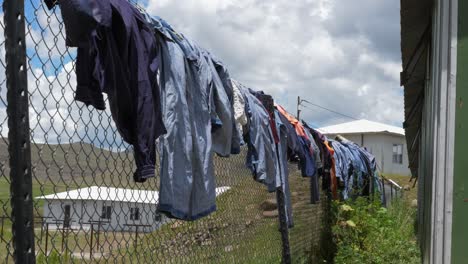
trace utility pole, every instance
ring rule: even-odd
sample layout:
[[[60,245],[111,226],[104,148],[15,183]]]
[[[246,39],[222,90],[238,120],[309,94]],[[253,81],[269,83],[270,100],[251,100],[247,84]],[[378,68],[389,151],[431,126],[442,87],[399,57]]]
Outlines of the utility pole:
[[[296,117],[299,121],[300,119],[300,115],[301,109],[300,111],[301,100],[300,96],[298,96],[297,103],[297,115]]]

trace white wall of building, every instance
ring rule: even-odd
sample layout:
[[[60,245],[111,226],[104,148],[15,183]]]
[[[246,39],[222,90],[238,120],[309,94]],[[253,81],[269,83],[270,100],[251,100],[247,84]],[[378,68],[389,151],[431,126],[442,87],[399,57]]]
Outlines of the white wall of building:
[[[70,205],[71,228],[89,230],[90,228],[89,221],[109,221],[109,223],[101,225],[101,230],[106,231],[135,231],[135,227],[129,226],[127,224],[150,225],[152,227],[139,227],[138,230],[142,232],[150,232],[156,230],[163,224],[170,220],[166,217],[158,213],[156,204],[131,203],[127,202],[115,202],[93,201],[77,200],[79,201],[63,200],[53,200],[49,201],[44,201],[44,212],[45,222],[49,224],[49,229],[63,228],[63,222],[55,224],[56,220],[64,220],[65,205]],[[106,219],[101,218],[103,206],[111,206],[112,210],[110,221]],[[139,208],[140,216],[140,220],[131,220],[130,214],[131,208]],[[97,228],[96,224],[93,228]]]
[[[370,153],[372,153],[375,157],[378,165],[378,169],[385,174],[412,175],[408,167],[408,158],[406,140],[404,136],[385,133],[369,133],[367,134],[351,134],[341,135],[349,140],[354,142],[359,145],[366,147]],[[403,160],[402,164],[394,163],[393,160],[393,145],[396,144],[403,145]],[[331,138],[335,138],[336,135],[327,134],[327,137]]]

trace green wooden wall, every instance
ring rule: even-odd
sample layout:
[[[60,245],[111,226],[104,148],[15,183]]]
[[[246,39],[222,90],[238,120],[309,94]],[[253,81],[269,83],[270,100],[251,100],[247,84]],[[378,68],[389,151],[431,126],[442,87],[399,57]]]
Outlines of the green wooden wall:
[[[458,1],[458,33],[457,78],[457,87],[456,92],[457,96],[456,111],[455,144],[454,173],[453,202],[452,250],[452,263],[456,264],[461,263],[468,263],[468,1],[464,0]]]

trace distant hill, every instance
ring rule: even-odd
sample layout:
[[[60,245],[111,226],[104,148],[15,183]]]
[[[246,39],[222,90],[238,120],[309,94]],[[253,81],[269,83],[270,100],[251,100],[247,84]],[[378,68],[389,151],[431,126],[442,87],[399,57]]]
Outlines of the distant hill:
[[[80,142],[69,144],[31,144],[31,154],[33,178],[35,182],[45,183],[49,184],[82,186],[108,184],[115,186],[125,186],[130,185],[133,181],[132,177],[135,165],[133,158],[132,151],[114,152],[98,148],[88,143]],[[9,177],[8,139],[0,138],[0,175]]]
[[[159,185],[158,168],[155,173],[157,177],[143,184],[134,182],[132,173],[136,170],[132,149],[120,152],[115,152],[99,148],[89,143],[80,142],[69,144],[31,144],[33,181],[34,195],[63,191],[68,188],[72,189],[96,185],[101,185],[126,188],[157,190]],[[217,186],[232,186],[238,182],[247,179],[247,183],[251,184],[251,174],[245,166],[245,150],[239,155],[233,155],[228,158],[214,157],[214,164]],[[0,183],[0,193],[4,188],[8,188],[9,171],[8,140],[0,137],[0,176],[4,177],[3,183],[6,187],[2,188]]]

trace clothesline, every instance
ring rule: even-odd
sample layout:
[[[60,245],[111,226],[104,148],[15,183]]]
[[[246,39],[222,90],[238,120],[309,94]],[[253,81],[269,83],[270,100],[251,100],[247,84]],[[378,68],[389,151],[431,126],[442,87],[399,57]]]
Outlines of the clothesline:
[[[353,120],[359,120],[359,119],[346,114],[341,113],[319,105],[314,103],[308,102],[310,101],[304,101],[307,103],[314,106],[330,112]],[[309,107],[302,105],[303,107],[311,109]]]
[[[273,192],[279,189],[284,197],[288,225],[292,227],[292,209],[290,200],[288,162],[297,162],[303,176],[311,179],[311,201],[315,203],[320,199],[319,179],[321,178],[323,191],[332,193],[334,199],[346,199],[361,195],[373,194],[373,181],[376,175],[375,158],[364,149],[351,142],[343,140],[330,140],[303,121],[298,120],[281,106],[276,104],[272,96],[252,89],[231,78],[228,69],[220,59],[185,36],[160,17],[152,17],[140,11],[126,0],[93,0],[90,6],[83,0],[70,0],[59,3],[65,25],[67,46],[78,48],[76,66],[77,83],[75,99],[100,111],[109,107],[119,133],[125,141],[133,146],[135,161],[137,168],[133,177],[136,182],[142,183],[155,176],[156,148],[160,152],[159,171],[160,185],[158,210],[173,218],[188,220],[195,220],[210,214],[216,210],[216,184],[213,163],[213,154],[223,157],[239,154],[242,145],[248,146],[246,165],[251,171],[254,180],[266,185],[268,191]],[[108,94],[108,106],[103,99],[103,93]]]

